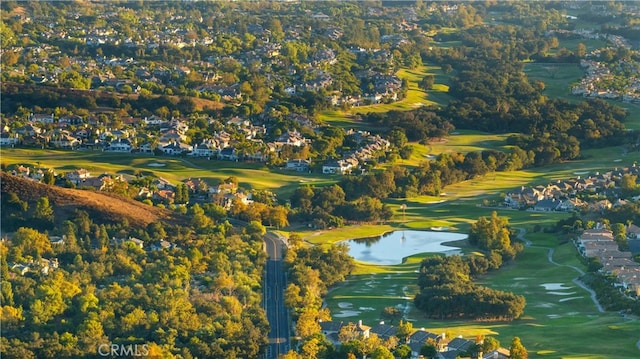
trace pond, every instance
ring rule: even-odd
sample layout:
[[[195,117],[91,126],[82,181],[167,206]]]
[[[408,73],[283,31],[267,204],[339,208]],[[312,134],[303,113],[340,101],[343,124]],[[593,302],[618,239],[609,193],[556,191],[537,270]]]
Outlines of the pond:
[[[420,253],[444,253],[448,255],[457,254],[461,253],[459,248],[445,245],[441,243],[467,239],[467,234],[441,232],[406,230],[390,232],[378,237],[373,237],[347,240],[350,255],[359,261],[375,264],[386,265],[390,265],[401,264],[404,257]]]

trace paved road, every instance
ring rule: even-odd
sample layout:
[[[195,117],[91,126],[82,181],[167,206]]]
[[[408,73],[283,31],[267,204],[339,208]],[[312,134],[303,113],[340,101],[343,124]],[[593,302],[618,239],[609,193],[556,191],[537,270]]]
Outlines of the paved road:
[[[266,313],[271,329],[268,336],[269,342],[266,354],[266,359],[276,359],[280,356],[288,352],[290,348],[290,337],[288,313],[283,300],[286,281],[285,273],[283,269],[282,252],[284,244],[282,240],[276,235],[272,233],[267,233],[264,237],[268,259],[266,268],[264,300],[264,305]]]

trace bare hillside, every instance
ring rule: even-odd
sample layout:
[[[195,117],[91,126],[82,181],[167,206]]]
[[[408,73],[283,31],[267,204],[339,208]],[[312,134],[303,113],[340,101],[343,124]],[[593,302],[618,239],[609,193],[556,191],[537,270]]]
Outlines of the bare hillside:
[[[153,222],[160,221],[171,223],[182,223],[185,219],[180,217],[170,210],[154,207],[120,196],[108,193],[64,188],[46,185],[2,173],[0,178],[2,195],[13,191],[23,200],[29,202],[31,208],[40,197],[48,197],[55,211],[56,222],[72,218],[76,209],[87,211],[95,222],[101,223],[120,222],[125,218],[132,227],[143,227]]]

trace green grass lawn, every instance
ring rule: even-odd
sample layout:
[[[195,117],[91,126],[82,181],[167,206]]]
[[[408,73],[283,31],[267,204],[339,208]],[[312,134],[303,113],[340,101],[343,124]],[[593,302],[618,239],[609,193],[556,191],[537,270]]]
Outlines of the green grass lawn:
[[[412,298],[418,290],[416,282],[421,255],[412,256],[403,264],[395,266],[369,266],[360,264],[355,273],[347,282],[331,291],[326,301],[334,320],[348,321],[362,319],[365,324],[372,324],[381,320],[380,313],[384,307],[395,306],[403,310],[407,319],[412,321],[414,328],[423,328],[436,333],[446,333],[456,336],[461,335],[471,340],[478,334],[495,336],[507,348],[513,336],[519,336],[529,353],[529,358],[611,358],[611,348],[616,348],[615,358],[636,358],[639,353],[634,344],[640,339],[640,320],[623,318],[618,313],[600,313],[587,292],[576,285],[572,280],[580,274],[567,265],[583,268],[578,260],[575,248],[569,243],[560,245],[553,236],[536,233],[531,235],[534,246],[528,248],[517,261],[500,271],[483,276],[477,283],[496,289],[510,291],[526,297],[527,305],[523,317],[513,322],[483,323],[460,321],[439,321],[424,318],[412,305]],[[555,250],[553,258],[560,266],[550,264],[547,259],[549,249],[538,245],[552,245]],[[366,267],[374,267],[369,272]]]
[[[18,164],[23,164],[53,168],[58,172],[65,172],[77,169],[84,168],[95,174],[108,173],[134,174],[135,169],[146,175],[152,175],[164,178],[175,184],[186,178],[201,178],[211,185],[231,176],[238,177],[240,187],[248,189],[268,189],[273,191],[279,196],[288,198],[301,183],[308,183],[316,185],[325,185],[336,181],[340,178],[334,175],[312,174],[271,169],[260,163],[252,163],[163,156],[149,156],[114,153],[106,153],[98,151],[71,151],[28,149],[7,149],[2,149],[2,163],[7,165]],[[153,164],[164,164],[160,167],[153,166]]]
[[[530,62],[525,64],[524,71],[530,81],[539,80],[545,83],[544,95],[550,98],[562,98],[574,102],[583,101],[582,97],[571,95],[571,85],[579,81],[584,76],[584,72],[578,64],[558,63],[560,64],[542,63],[532,63]]]

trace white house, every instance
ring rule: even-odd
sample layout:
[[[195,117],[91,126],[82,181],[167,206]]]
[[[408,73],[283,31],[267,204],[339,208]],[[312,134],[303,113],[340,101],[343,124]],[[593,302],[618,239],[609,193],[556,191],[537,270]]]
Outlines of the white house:
[[[18,136],[17,134],[13,135],[9,133],[4,132],[0,134],[0,146],[15,146],[18,142]]]
[[[341,174],[350,173],[353,168],[354,168],[354,164],[350,161],[344,160],[340,160],[336,161],[330,161],[324,164],[322,168],[323,174],[332,174],[339,173]]]
[[[116,152],[120,152],[127,153],[131,152],[132,148],[131,142],[127,139],[120,138],[120,139],[111,142],[105,149],[105,151]]]
[[[178,142],[173,142],[168,144],[161,147],[161,149],[165,154],[170,155],[178,155],[183,153],[184,152],[188,152],[192,150],[192,147],[186,144],[185,144]]]
[[[82,182],[86,179],[91,177],[90,172],[85,169],[80,169],[68,173],[65,175],[66,179],[73,183],[77,185],[78,184]]]
[[[300,159],[294,159],[292,160],[287,161],[285,168],[287,170],[293,170],[299,172],[305,172],[309,170],[312,161]]]
[[[211,145],[203,142],[204,143],[194,146],[193,151],[189,154],[190,156],[201,157],[213,157],[217,155],[218,153],[218,149]]]

